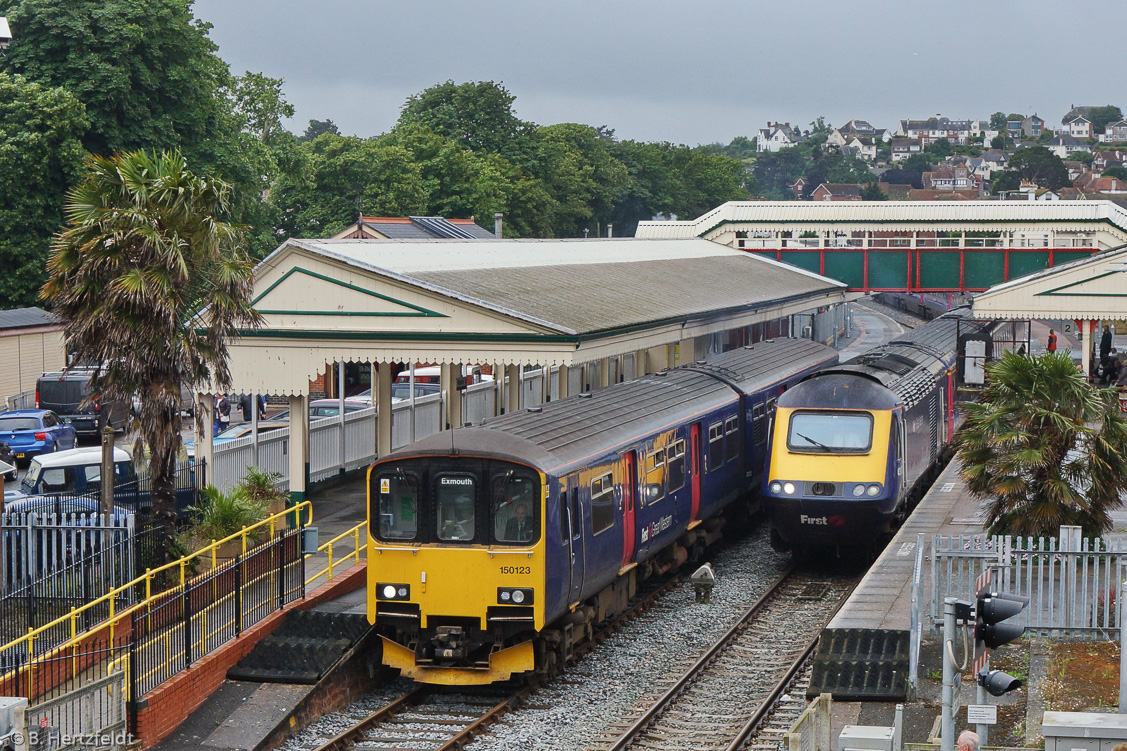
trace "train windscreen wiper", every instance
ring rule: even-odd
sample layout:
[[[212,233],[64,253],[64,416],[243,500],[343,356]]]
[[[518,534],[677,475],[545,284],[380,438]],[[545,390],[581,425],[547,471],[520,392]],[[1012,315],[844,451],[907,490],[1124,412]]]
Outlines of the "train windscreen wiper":
[[[820,448],[827,453],[831,450],[829,446],[813,439],[801,433],[794,433],[799,437],[805,440],[811,444]]]

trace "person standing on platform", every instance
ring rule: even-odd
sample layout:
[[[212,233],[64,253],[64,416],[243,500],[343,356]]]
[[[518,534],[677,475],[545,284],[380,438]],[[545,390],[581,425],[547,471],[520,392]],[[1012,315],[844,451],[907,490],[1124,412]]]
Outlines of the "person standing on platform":
[[[1047,343],[1046,347],[1046,351],[1051,352],[1055,352],[1057,348],[1057,338],[1054,330],[1050,329],[1049,331]]]
[[[232,407],[230,402],[224,394],[218,394],[216,404],[216,434],[225,430],[230,427],[231,415]]]
[[[1099,359],[1101,375],[1101,382],[1105,383],[1109,382],[1108,373],[1112,359],[1111,354],[1113,347],[1113,335],[1109,325],[1105,324],[1103,330],[1099,346]]]

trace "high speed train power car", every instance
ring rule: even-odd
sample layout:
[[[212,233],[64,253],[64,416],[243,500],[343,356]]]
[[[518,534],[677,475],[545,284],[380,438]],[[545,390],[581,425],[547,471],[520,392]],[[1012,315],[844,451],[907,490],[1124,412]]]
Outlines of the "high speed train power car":
[[[431,436],[376,462],[369,471],[368,615],[382,638],[382,662],[421,683],[485,684],[532,671],[550,672],[598,623],[623,610],[640,580],[684,563],[720,537],[724,518],[746,514],[766,456],[767,420],[778,394],[838,360],[835,350],[806,340],[784,339],[757,343],[694,365],[667,371]]]
[[[763,477],[762,495],[770,517],[772,545],[780,549],[871,546],[911,510],[947,458],[955,425],[955,368],[959,337],[989,339],[990,324],[972,321],[966,308],[944,315],[854,359],[827,369],[780,396],[772,430],[768,468]]]

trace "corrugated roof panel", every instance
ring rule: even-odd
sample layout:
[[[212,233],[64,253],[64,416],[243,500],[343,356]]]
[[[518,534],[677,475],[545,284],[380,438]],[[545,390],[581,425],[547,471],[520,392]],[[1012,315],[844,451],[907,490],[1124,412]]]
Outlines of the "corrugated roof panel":
[[[0,330],[20,328],[29,328],[45,326],[56,326],[61,324],[54,314],[36,307],[30,307],[8,310],[0,310]]]

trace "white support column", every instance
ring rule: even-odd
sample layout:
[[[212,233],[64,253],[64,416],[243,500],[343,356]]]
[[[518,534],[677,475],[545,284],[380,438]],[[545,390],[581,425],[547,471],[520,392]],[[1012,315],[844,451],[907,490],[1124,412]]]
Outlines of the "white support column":
[[[304,395],[290,395],[288,399],[290,412],[289,421],[289,491],[291,502],[295,504],[305,500],[309,466],[309,443],[308,439],[309,419],[308,397]]]
[[[462,392],[458,390],[458,379],[461,375],[461,368],[460,364],[442,363],[440,374],[441,389],[446,393],[446,421],[448,428],[454,428],[462,425],[461,413],[462,415],[461,402]]]
[[[569,366],[560,364],[556,375],[557,381],[557,399],[565,399],[569,394]]]
[[[505,368],[507,379],[507,388],[506,393],[507,401],[507,405],[506,409],[509,414],[519,410],[519,401],[521,385],[520,380],[520,369],[519,365],[507,365]]]
[[[635,353],[635,378],[639,378],[649,373],[648,358],[648,350],[637,350]]]
[[[379,371],[373,370],[372,381],[373,404],[377,407],[376,433],[376,448],[378,457],[386,456],[392,449],[392,407],[391,403],[392,385],[393,380],[391,363],[383,363]]]
[[[599,363],[599,388],[605,388],[610,385],[611,379],[611,369],[612,363],[610,358],[604,358]]]
[[[214,470],[213,454],[214,410],[215,399],[213,394],[198,394],[195,407],[197,419],[195,423],[196,427],[195,444],[195,461],[206,467],[206,472],[197,474],[197,483],[204,482],[208,484],[214,484],[212,477]]]

